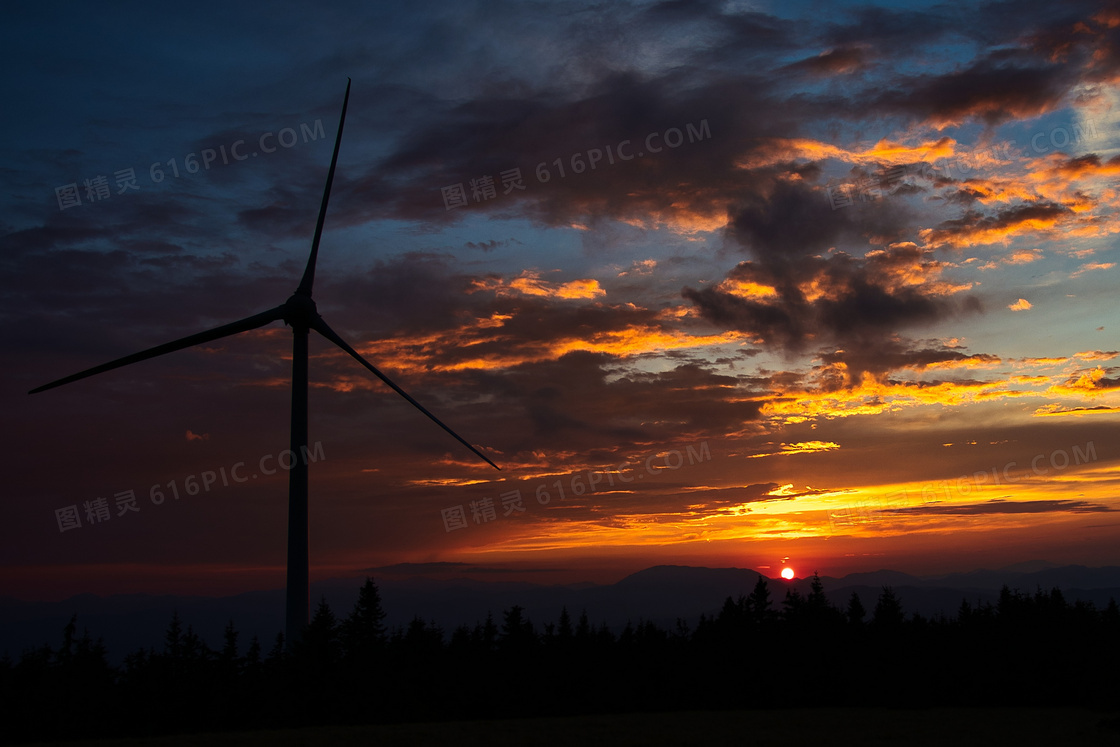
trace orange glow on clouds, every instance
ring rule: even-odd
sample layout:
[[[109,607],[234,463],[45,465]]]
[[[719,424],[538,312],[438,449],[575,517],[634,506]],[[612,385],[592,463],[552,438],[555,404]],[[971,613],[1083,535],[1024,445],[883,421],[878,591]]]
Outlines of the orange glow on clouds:
[[[943,137],[937,140],[908,145],[881,140],[871,147],[863,149],[849,149],[815,140],[802,138],[794,139],[773,138],[766,142],[756,155],[738,164],[740,168],[754,169],[799,159],[813,160],[834,159],[849,163],[893,165],[927,161],[954,156],[956,141],[948,137]]]
[[[778,295],[776,289],[770,286],[748,281],[729,278],[720,283],[717,287],[721,291],[744,298],[751,300],[776,297]]]
[[[808,442],[786,443],[782,443],[778,451],[749,455],[748,458],[760,458],[779,455],[786,455],[799,454],[832,450],[839,449],[840,445],[833,442],[815,441],[806,441]]]
[[[578,279],[563,283],[550,283],[541,279],[539,271],[524,270],[519,277],[507,282],[499,278],[476,279],[472,283],[472,292],[478,290],[489,290],[501,295],[516,295],[510,291],[515,291],[522,295],[564,299],[589,299],[605,296],[606,292],[595,279]]]
[[[500,332],[514,315],[497,315],[484,319],[473,320],[459,327],[423,335],[409,334],[368,343],[359,348],[363,355],[379,361],[378,365],[391,370],[421,372],[475,369],[496,370],[528,363],[555,360],[572,351],[602,352],[623,358],[649,353],[741,343],[745,339],[742,334],[730,331],[711,335],[696,335],[668,326],[691,313],[686,307],[672,307],[659,314],[662,324],[632,324],[618,329],[590,332],[582,336],[548,336],[544,329],[538,339],[515,339]],[[448,352],[465,349],[477,349],[477,355],[440,362],[439,358]]]

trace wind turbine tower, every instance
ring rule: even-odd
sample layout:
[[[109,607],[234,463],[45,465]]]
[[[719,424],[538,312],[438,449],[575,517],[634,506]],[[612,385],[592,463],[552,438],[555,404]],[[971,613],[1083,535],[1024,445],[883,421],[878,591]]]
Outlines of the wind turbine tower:
[[[282,320],[291,328],[293,335],[292,396],[290,447],[294,455],[307,455],[308,435],[308,340],[310,331],[314,330],[343,350],[481,459],[496,469],[501,468],[440,420],[363,357],[330,327],[318,313],[312,294],[318,252],[341,142],[351,84],[348,80],[333,153],[314,233],[310,254],[302,277],[294,293],[281,305],[240,320],[148,349],[74,374],[31,390],[33,394],[118,368],[186,348],[204,344]],[[289,485],[285,639],[289,647],[295,643],[308,623],[310,610],[309,575],[308,466],[306,458],[294,459],[289,475]]]

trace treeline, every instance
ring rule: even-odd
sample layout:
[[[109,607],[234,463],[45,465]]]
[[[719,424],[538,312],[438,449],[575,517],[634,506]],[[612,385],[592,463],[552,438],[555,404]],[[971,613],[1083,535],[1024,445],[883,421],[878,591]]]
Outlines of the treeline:
[[[816,575],[807,597],[789,589],[779,604],[772,600],[767,580],[761,575],[750,594],[727,599],[718,614],[702,617],[693,629],[680,620],[669,630],[647,621],[633,622],[617,633],[581,614],[574,620],[565,609],[557,621],[535,624],[515,605],[500,616],[447,632],[417,617],[406,627],[387,631],[377,586],[368,578],[350,615],[339,619],[323,601],[303,636],[289,651],[283,639],[243,642],[231,621],[220,648],[212,649],[174,616],[161,649],[134,651],[119,667],[109,666],[102,644],[78,633],[76,618],[66,626],[59,649],[46,646],[0,661],[0,698],[8,714],[2,732],[7,742],[324,724],[521,717],[606,712],[831,705],[922,707],[953,705],[1115,705],[1120,695],[1120,612],[1114,599],[1104,611],[1084,602],[1069,603],[1057,589],[1026,594],[1003,587],[997,604],[962,604],[955,618],[906,615],[893,590],[885,587],[869,612],[855,593],[843,609],[830,604]]]

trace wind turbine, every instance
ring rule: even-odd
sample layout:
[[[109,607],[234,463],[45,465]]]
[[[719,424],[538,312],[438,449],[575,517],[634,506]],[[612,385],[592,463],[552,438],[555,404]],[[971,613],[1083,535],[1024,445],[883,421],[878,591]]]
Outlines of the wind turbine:
[[[74,374],[31,390],[30,395],[127,365],[257,328],[281,320],[291,327],[293,334],[292,402],[290,444],[293,454],[307,455],[308,433],[308,332],[313,329],[349,354],[377,377],[476,455],[496,469],[500,469],[497,465],[435,416],[359,354],[328,325],[318,313],[312,295],[317,256],[342,136],[351,83],[349,77],[335,143],[307,266],[295,292],[281,305],[238,321],[145,350]],[[294,459],[289,476],[288,536],[286,594],[286,640],[289,647],[295,642],[309,621],[308,465],[306,459]]]

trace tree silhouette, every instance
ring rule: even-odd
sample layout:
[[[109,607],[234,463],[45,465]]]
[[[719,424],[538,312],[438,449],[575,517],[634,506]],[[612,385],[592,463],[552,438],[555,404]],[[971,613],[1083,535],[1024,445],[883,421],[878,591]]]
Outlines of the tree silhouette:
[[[567,645],[571,640],[573,636],[573,631],[570,617],[565,605],[562,609],[558,623],[557,636],[559,642],[563,645]]]
[[[895,631],[901,627],[905,621],[903,610],[901,604],[895,595],[892,588],[888,586],[883,588],[882,592],[879,597],[873,614],[872,625],[881,630]]]
[[[754,624],[761,626],[767,626],[775,620],[775,614],[771,607],[771,599],[766,578],[759,574],[753,590],[746,600],[747,614]]]
[[[487,617],[485,622],[479,631],[479,637],[482,649],[486,652],[492,652],[497,649],[498,631],[496,624],[494,623],[492,615],[488,611]]]
[[[336,617],[324,597],[320,602],[309,624],[300,640],[296,642],[294,653],[317,670],[330,668],[340,658],[341,652],[340,630]]]
[[[807,624],[825,630],[836,628],[842,625],[845,619],[844,614],[829,602],[824,592],[823,583],[815,570],[810,580],[810,592],[804,601],[803,610]]]
[[[371,666],[378,657],[383,654],[387,639],[384,621],[386,614],[382,606],[379,591],[372,578],[368,577],[359,591],[358,599],[353,609],[342,625],[340,633],[342,648],[347,658],[356,666]]]
[[[798,624],[802,621],[805,605],[805,600],[795,588],[787,588],[786,595],[782,603],[783,608],[782,613],[782,619],[788,624]]]
[[[863,625],[864,619],[866,612],[858,593],[853,591],[848,603],[846,614],[846,618],[850,625],[858,627]]]
[[[182,626],[180,618],[177,611],[174,611],[172,618],[164,638],[164,654],[174,660],[178,660],[182,653]]]
[[[790,589],[780,616],[771,608],[766,580],[760,575],[749,597],[727,598],[715,615],[705,614],[692,631],[681,617],[674,628],[662,628],[650,620],[630,620],[617,636],[604,624],[592,627],[585,609],[574,626],[566,607],[542,638],[520,605],[503,610],[500,627],[489,613],[484,622],[457,627],[447,644],[439,626],[416,615],[407,626],[384,633],[384,611],[372,580],[368,578],[352,613],[340,624],[323,599],[302,640],[288,653],[281,634],[266,659],[255,636],[242,657],[234,622],[227,623],[215,651],[174,613],[159,649],[131,651],[119,667],[108,666],[103,645],[78,632],[76,617],[61,629],[61,646],[29,649],[17,660],[0,658],[0,698],[8,714],[0,742],[110,737],[148,738],[162,733],[375,721],[416,721],[556,715],[780,705],[785,692],[830,705],[1109,705],[1120,700],[1120,684],[1112,674],[1120,667],[1120,606],[1113,600],[1101,611],[1086,601],[1069,602],[1059,590],[1026,594],[1005,587],[997,604],[962,601],[957,617],[913,615],[908,621],[892,588],[883,587],[869,624],[859,594],[850,595],[845,613],[830,604],[819,576],[814,574],[806,597]],[[372,666],[360,665],[364,642],[381,641]],[[57,717],[58,703],[65,703],[69,719]]]
[[[522,617],[523,609],[515,604],[513,607],[505,611],[499,644],[500,649],[509,652],[523,653],[536,644],[536,636],[531,621]]]
[[[231,619],[224,630],[223,635],[223,646],[219,656],[223,671],[231,678],[238,673],[238,639],[239,635],[235,628],[233,619]]]
[[[578,621],[575,636],[580,642],[585,643],[591,639],[591,631],[586,611],[585,609],[581,611],[582,612]]]
[[[283,664],[286,658],[286,652],[284,634],[279,631],[273,646],[270,650],[265,664],[271,667],[277,667]]]

